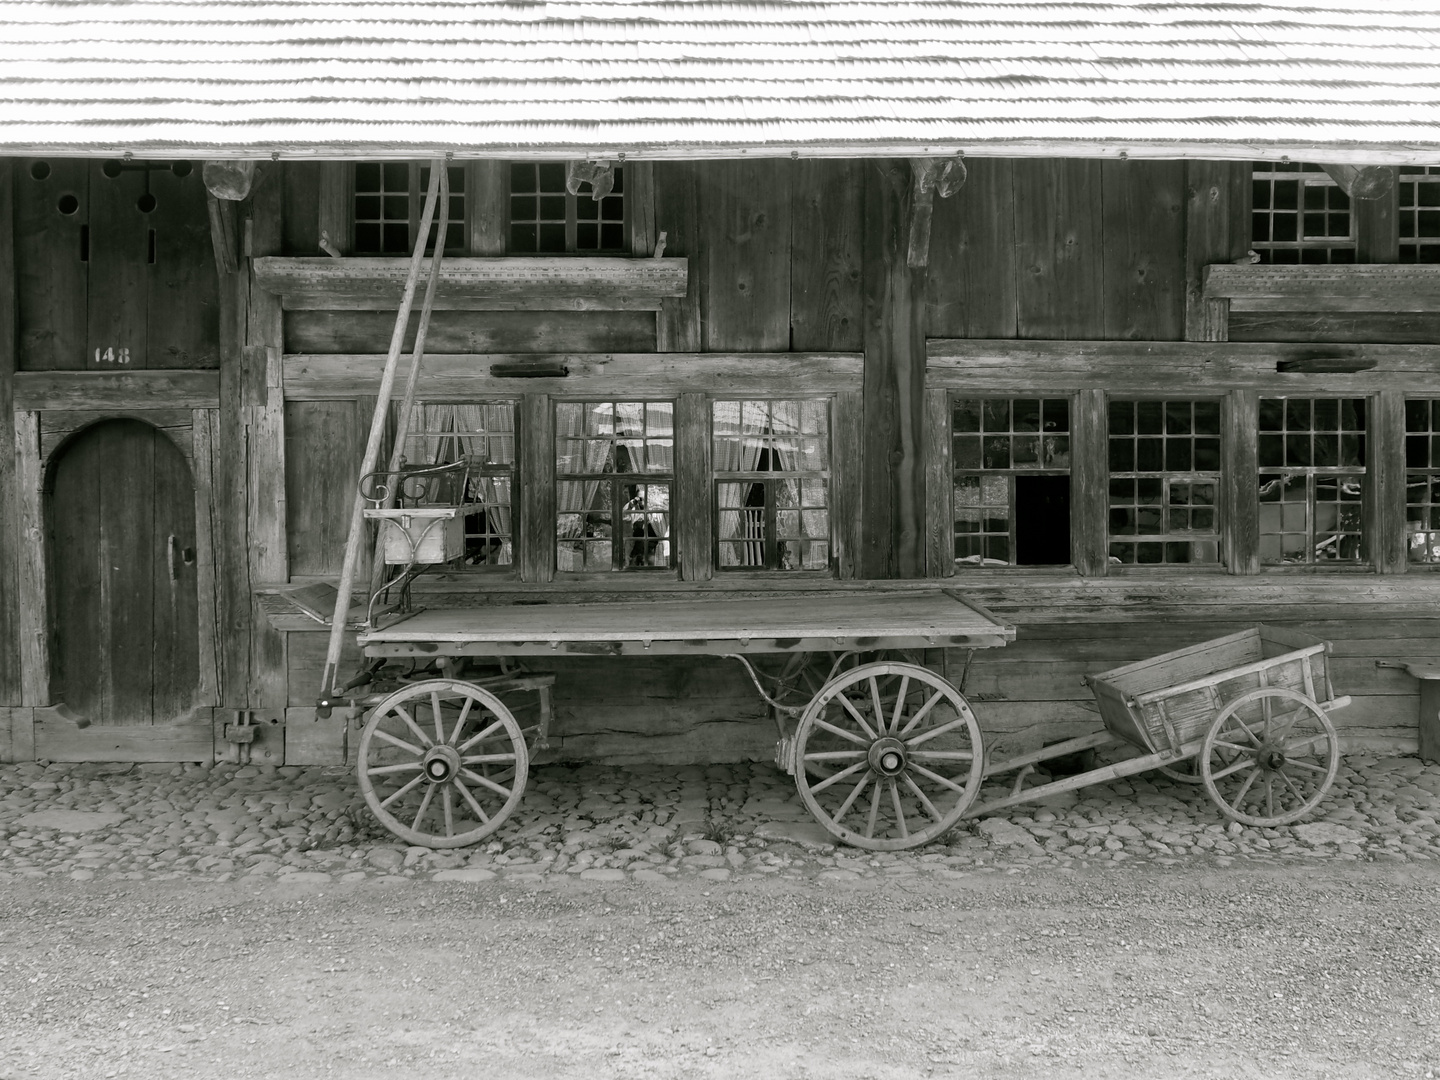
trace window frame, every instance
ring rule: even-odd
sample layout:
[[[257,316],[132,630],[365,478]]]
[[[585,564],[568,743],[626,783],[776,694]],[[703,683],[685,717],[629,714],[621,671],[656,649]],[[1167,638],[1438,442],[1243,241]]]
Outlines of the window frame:
[[[513,244],[514,208],[513,168],[518,165],[541,166],[554,163],[564,170],[566,162],[520,161],[506,161],[504,170],[505,190],[503,231],[505,254],[512,257],[623,258],[633,256],[633,213],[631,188],[636,170],[622,162],[613,166],[620,174],[623,215],[619,223],[623,242],[619,248],[577,249],[578,207],[582,198],[594,202],[588,190],[573,194],[566,189],[563,194],[566,201],[565,252],[516,249]],[[597,211],[597,227],[604,224]],[[537,218],[536,223],[549,219]],[[528,197],[523,192],[519,197]],[[560,193],[551,193],[556,198]]]

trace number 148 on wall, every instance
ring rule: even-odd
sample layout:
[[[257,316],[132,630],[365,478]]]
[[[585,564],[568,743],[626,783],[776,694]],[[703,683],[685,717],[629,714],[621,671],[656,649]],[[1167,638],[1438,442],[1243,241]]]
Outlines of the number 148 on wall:
[[[97,347],[94,351],[94,361],[98,364],[105,363],[126,365],[131,362],[129,347],[108,347],[103,350]]]

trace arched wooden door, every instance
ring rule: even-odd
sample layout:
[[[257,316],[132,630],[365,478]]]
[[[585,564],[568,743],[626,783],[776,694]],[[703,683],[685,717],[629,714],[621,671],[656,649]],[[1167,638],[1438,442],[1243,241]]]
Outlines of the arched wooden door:
[[[50,482],[50,578],[53,584],[54,673],[59,697],[75,715],[96,725],[165,723],[186,713],[193,704],[198,675],[198,628],[194,492],[190,467],[175,445],[158,429],[134,419],[115,419],[87,427],[57,451]]]

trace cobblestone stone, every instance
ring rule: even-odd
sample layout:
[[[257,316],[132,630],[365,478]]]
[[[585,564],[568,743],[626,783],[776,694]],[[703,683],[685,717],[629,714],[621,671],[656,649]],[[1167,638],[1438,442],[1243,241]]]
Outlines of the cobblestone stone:
[[[218,880],[247,875],[321,884],[338,880],[536,881],[552,875],[648,883],[698,877],[717,882],[774,874],[816,877],[830,884],[898,873],[957,875],[1145,859],[1161,865],[1316,860],[1400,862],[1440,860],[1440,769],[1415,759],[1355,757],[1345,759],[1330,794],[1309,821],[1270,830],[1246,826],[1223,819],[1199,785],[1186,785],[1156,774],[1080,789],[1068,805],[1021,805],[982,822],[964,822],[939,842],[908,852],[872,853],[839,845],[809,816],[788,776],[765,764],[738,764],[670,769],[553,765],[535,769],[520,809],[492,838],[469,849],[437,851],[406,845],[372,821],[350,769],[38,764],[0,765],[0,881],[60,874],[74,881],[179,877]]]

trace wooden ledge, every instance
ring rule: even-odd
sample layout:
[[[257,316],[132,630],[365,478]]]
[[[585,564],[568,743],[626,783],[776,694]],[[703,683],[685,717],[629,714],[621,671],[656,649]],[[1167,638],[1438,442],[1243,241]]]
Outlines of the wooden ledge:
[[[1298,311],[1337,312],[1440,312],[1440,265],[1383,264],[1282,266],[1217,264],[1204,267],[1203,290],[1205,300],[1229,300],[1231,312]]]
[[[636,394],[652,397],[688,392],[813,394],[861,389],[863,374],[863,353],[779,353],[751,354],[653,353],[577,353],[573,354],[454,354],[426,355],[417,392],[425,401],[472,400],[482,397],[517,397],[523,394]],[[386,357],[376,354],[291,355],[283,357],[283,386],[287,400],[333,400],[375,394]]]
[[[1440,393],[1440,368],[1436,345],[1100,341],[1042,341],[963,339],[930,339],[927,344],[926,387],[979,392],[1061,392],[1100,387],[1113,393],[1166,391],[1177,394],[1217,395],[1234,388],[1292,392],[1323,387],[1324,391],[1369,394],[1382,389],[1398,389],[1413,393]]]
[[[493,310],[659,310],[664,300],[686,295],[689,261],[684,258],[617,258],[559,257],[446,258],[441,264],[436,309]],[[393,310],[398,306],[409,269],[409,258],[260,257],[253,260],[255,280],[263,289],[280,296],[286,310]]]

